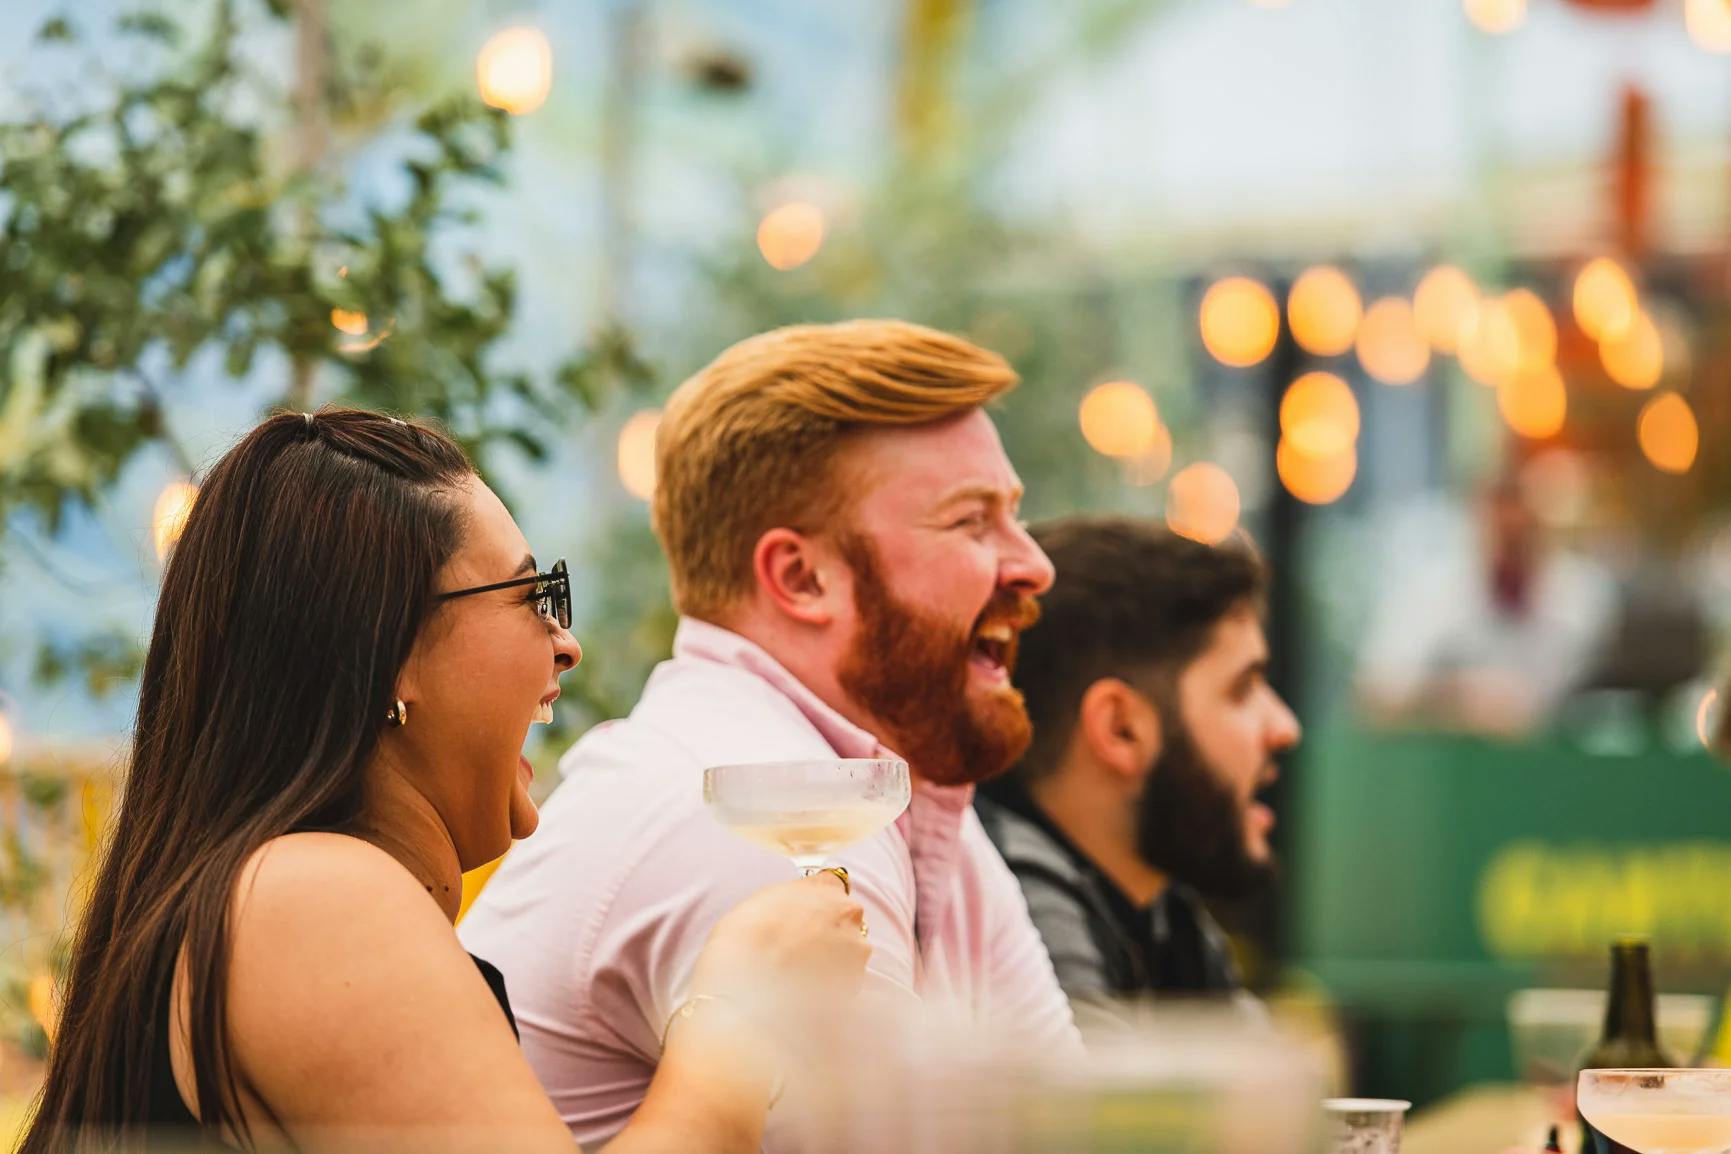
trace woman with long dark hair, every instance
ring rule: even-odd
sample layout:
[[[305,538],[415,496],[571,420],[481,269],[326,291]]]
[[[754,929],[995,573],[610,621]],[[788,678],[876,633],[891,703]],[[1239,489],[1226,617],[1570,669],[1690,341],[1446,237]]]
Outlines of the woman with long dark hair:
[[[258,1148],[571,1151],[571,1138],[518,1051],[498,972],[465,954],[453,933],[462,872],[495,858],[537,824],[520,749],[532,720],[549,718],[559,675],[579,661],[564,563],[540,571],[510,515],[453,442],[431,427],[357,410],[273,416],[246,437],[211,470],[164,575],[123,796],[82,920],[42,1097],[21,1149],[26,1154],[185,1142]],[[859,911],[832,877],[767,889],[718,923],[669,1036],[651,1094],[612,1150],[755,1151],[779,1072],[757,1021],[731,998],[740,984],[800,980],[857,986],[866,958]]]

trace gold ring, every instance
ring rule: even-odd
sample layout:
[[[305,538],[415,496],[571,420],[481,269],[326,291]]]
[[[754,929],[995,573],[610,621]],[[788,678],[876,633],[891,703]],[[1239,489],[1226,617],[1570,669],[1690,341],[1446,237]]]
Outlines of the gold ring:
[[[851,896],[851,884],[848,872],[844,867],[839,866],[821,867],[818,872],[831,874],[840,880],[844,888],[844,894]]]

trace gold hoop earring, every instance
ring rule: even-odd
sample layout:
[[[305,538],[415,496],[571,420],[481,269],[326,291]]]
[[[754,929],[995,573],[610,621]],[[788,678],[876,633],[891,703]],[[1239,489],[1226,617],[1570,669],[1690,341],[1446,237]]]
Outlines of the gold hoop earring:
[[[406,727],[408,719],[408,705],[398,698],[387,711],[386,717],[387,723],[395,727]]]

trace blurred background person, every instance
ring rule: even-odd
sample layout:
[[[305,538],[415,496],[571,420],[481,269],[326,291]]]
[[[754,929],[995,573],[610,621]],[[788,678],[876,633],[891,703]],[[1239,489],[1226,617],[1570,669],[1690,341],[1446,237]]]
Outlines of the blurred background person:
[[[1039,622],[1023,636],[1015,677],[1036,728],[1028,752],[1009,773],[984,785],[977,805],[987,832],[1016,876],[1083,1029],[1132,1019],[1129,1003],[1146,995],[1203,995],[1235,992],[1241,984],[1228,940],[1203,903],[1203,896],[1238,900],[1267,885],[1276,866],[1269,838],[1276,817],[1257,796],[1277,779],[1277,758],[1298,744],[1299,722],[1267,681],[1268,649],[1262,626],[1267,580],[1261,560],[1240,541],[1205,546],[1144,519],[1075,517],[1042,523],[1031,531],[1054,564],[1055,578]]]
[[[1551,723],[1569,693],[1591,682],[1619,624],[1619,590],[1614,576],[1600,563],[1555,541],[1517,477],[1511,471],[1485,486],[1472,507],[1472,534],[1437,532],[1420,546],[1394,554],[1356,674],[1357,697],[1368,717],[1379,724],[1437,728],[1511,738],[1531,733]]]

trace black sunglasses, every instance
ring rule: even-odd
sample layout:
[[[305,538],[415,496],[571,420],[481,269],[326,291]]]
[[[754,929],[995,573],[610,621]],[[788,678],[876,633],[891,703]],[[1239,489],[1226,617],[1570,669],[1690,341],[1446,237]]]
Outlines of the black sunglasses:
[[[565,560],[561,559],[554,563],[549,571],[526,577],[443,593],[438,596],[441,601],[526,585],[536,585],[534,595],[537,601],[537,609],[548,621],[556,621],[562,628],[569,629],[571,620],[571,604],[569,578]]]

